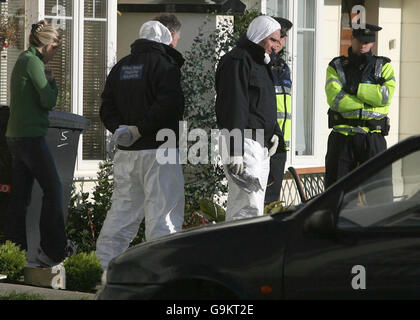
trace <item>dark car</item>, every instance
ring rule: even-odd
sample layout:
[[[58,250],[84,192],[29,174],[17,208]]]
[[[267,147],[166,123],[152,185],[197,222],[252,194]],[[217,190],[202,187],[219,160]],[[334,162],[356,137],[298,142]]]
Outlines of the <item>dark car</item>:
[[[132,247],[112,261],[109,266],[104,284],[97,295],[98,299],[285,299],[306,298],[310,299],[420,298],[420,136],[413,136],[396,145],[367,162],[340,180],[320,195],[299,209],[256,218],[204,226]]]

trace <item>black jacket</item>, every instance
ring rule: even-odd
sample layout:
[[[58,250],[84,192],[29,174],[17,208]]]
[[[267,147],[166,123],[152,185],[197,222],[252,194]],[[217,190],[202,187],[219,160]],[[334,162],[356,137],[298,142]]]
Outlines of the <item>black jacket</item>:
[[[267,148],[270,144],[270,140],[278,126],[277,121],[275,88],[270,68],[272,66],[264,64],[264,48],[252,42],[243,36],[236,47],[228,53],[222,57],[218,65],[216,73],[216,89],[217,93],[216,104],[216,113],[219,129],[227,129],[230,131],[234,129],[239,129],[243,132],[246,129],[264,129],[264,135],[265,145]],[[243,155],[243,138],[242,141],[242,154],[238,150],[234,150],[234,145],[231,138],[230,149],[231,155]]]
[[[120,60],[112,69],[106,81],[105,89],[102,94],[102,104],[100,110],[100,116],[106,128],[113,133],[121,125],[136,125],[142,137],[131,146],[127,148],[119,146],[121,150],[130,150],[156,149],[164,142],[156,140],[156,135],[159,130],[165,128],[171,129],[178,135],[179,121],[183,119],[184,105],[184,98],[180,83],[181,76],[180,69],[184,61],[180,53],[167,45],[144,39],[138,39],[131,46],[131,54]]]

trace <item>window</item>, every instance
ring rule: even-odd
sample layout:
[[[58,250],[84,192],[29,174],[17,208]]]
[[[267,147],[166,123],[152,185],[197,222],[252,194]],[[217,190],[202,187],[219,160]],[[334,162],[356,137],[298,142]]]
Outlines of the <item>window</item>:
[[[288,18],[288,1],[284,0],[267,0],[267,15],[272,16],[279,17]]]
[[[101,101],[101,94],[103,90],[108,70],[115,62],[116,22],[117,0],[44,0],[44,17],[59,28],[62,38],[62,44],[60,51],[51,63],[59,89],[58,109],[82,115],[90,120],[90,126],[82,135],[80,141],[76,171],[76,175],[94,175],[97,170],[98,162],[106,158],[106,132],[99,118],[99,112]]]
[[[55,110],[59,110],[68,112],[72,112],[72,70],[73,72],[72,59],[73,47],[72,34],[74,21],[73,16],[73,5],[71,0],[45,0],[45,19],[51,23],[54,27],[58,29],[62,40],[59,50],[53,60],[49,64],[54,73],[58,88],[58,94],[57,105]]]
[[[16,47],[10,47],[0,52],[0,105],[9,105],[10,101],[9,92],[9,84],[12,71],[17,59],[21,52],[25,49],[25,45],[24,41],[25,37],[24,23],[25,11],[25,0],[16,0],[14,1],[10,1],[0,4],[0,12],[2,15],[6,15],[10,17],[16,17],[18,22],[18,30]]]
[[[420,152],[415,152],[395,162],[381,171],[377,173],[361,184],[349,192],[345,194],[340,212],[339,228],[396,227],[420,227],[420,172],[417,165],[420,161]]]
[[[324,88],[324,80],[319,76],[320,55],[316,40],[318,35],[317,21],[320,21],[319,14],[322,9],[323,1],[315,0],[267,0],[266,9],[267,15],[283,17],[291,20],[294,24],[293,28],[290,30],[285,49],[285,59],[292,70],[292,80],[293,84],[292,95],[292,132],[291,151],[288,157],[288,164],[295,166],[310,166],[323,165],[323,156],[317,148],[317,130],[316,125],[317,117],[317,113],[326,111],[323,108],[326,104],[319,100],[319,92],[323,92]]]
[[[106,44],[107,18],[106,20],[107,6],[106,1],[100,0],[85,0],[84,7],[84,23],[83,64],[83,115],[91,121],[90,128],[83,134],[83,160],[101,160],[105,159],[106,153],[106,134],[104,126],[100,120],[99,113],[101,102],[101,94],[104,87],[106,76]]]
[[[117,0],[10,0],[0,3],[0,12],[12,16],[17,16],[19,22],[18,43],[16,48],[11,47],[0,52],[0,104],[9,105],[8,84],[12,70],[19,54],[28,47],[28,34],[31,24],[44,18],[59,30],[62,40],[61,46],[53,60],[49,63],[54,73],[59,90],[58,100],[56,109],[83,115],[91,121],[90,128],[81,136],[81,144],[79,148],[76,175],[96,175],[98,161],[105,159],[106,147],[106,132],[99,118],[100,98],[108,72],[116,61],[116,26]]]
[[[300,0],[298,4],[297,35],[297,76],[295,84],[297,92],[295,108],[296,120],[296,132],[295,155],[314,155],[313,143],[314,135],[313,129],[314,99],[314,88],[315,78],[314,74],[315,54],[315,0]]]

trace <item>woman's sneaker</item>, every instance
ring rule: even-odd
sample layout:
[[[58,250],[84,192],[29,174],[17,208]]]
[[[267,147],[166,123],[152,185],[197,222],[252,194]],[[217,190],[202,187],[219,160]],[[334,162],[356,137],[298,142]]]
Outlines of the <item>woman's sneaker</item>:
[[[38,255],[36,259],[36,260],[40,265],[41,267],[45,267],[49,268],[57,265],[61,263],[61,261],[56,262],[51,259],[44,253],[42,249],[38,249]]]

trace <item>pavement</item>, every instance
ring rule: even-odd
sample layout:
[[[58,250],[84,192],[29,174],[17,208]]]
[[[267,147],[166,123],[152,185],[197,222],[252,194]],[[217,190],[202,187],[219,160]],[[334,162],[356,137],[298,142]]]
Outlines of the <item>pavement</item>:
[[[95,294],[80,292],[64,290],[47,288],[31,286],[27,285],[15,284],[0,282],[0,297],[13,293],[17,293],[36,294],[41,296],[45,300],[93,300],[95,295]]]

